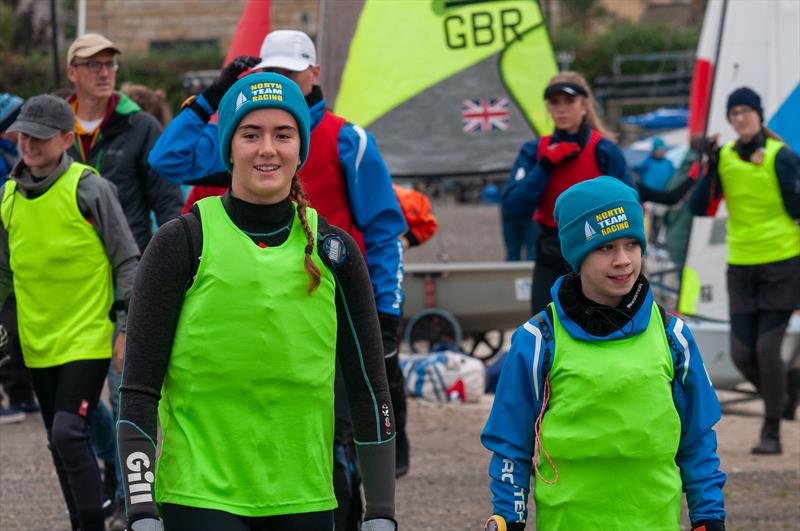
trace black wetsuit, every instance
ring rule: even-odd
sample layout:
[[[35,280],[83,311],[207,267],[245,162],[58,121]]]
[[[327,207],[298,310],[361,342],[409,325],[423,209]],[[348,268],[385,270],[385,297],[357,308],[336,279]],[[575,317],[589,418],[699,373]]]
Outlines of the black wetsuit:
[[[121,393],[119,444],[123,464],[126,456],[136,451],[145,452],[155,463],[155,450],[146,437],[156,441],[157,406],[168,365],[174,336],[185,294],[197,271],[203,244],[199,210],[195,205],[189,213],[164,225],[150,242],[141,262],[137,276],[129,315],[125,365]],[[381,431],[383,444],[356,444],[367,498],[366,518],[394,518],[394,434],[385,437],[385,425],[377,431],[368,382],[378,402],[387,405],[391,402],[385,373],[381,335],[367,270],[356,243],[345,231],[329,225],[321,216],[318,223],[318,243],[327,237],[338,238],[346,250],[344,261],[333,263],[318,244],[317,251],[323,263],[333,271],[340,288],[336,296],[338,323],[336,352],[338,360],[337,377],[346,388],[353,420],[352,429],[356,441],[367,443],[375,442],[376,433]],[[288,199],[275,205],[257,205],[238,200],[229,192],[222,197],[223,206],[232,221],[258,244],[277,247],[287,239],[290,230],[280,230],[290,225],[294,210]],[[157,515],[155,504],[138,504],[133,514],[130,505],[130,494],[126,480],[129,520]],[[364,372],[357,358],[357,344],[364,354]],[[129,422],[141,431],[127,428]]]

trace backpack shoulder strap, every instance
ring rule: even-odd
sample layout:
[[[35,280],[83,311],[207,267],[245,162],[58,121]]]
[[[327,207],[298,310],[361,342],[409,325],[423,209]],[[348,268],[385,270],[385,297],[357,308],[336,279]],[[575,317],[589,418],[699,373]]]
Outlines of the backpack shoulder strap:
[[[681,360],[685,355],[683,346],[676,342],[674,334],[670,334],[669,324],[673,317],[670,313],[665,310],[661,305],[657,304],[664,328],[664,330],[671,356],[673,361],[673,365],[677,367]],[[676,370],[675,374],[677,375],[678,371]],[[681,379],[685,379],[685,375]],[[673,378],[674,381],[675,376]]]
[[[553,313],[552,304],[549,304],[544,311],[536,314],[533,318],[542,333],[542,337],[544,341],[543,375],[545,378],[550,370],[554,350],[555,346],[554,341],[554,336],[551,323],[553,322]]]

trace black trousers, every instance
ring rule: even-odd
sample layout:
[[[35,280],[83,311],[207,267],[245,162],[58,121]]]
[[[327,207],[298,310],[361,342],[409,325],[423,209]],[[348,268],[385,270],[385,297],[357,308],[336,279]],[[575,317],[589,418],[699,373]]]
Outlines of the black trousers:
[[[244,517],[217,510],[205,509],[173,504],[162,504],[161,508],[165,531],[277,531],[332,531],[334,526],[333,511],[329,511],[264,517]]]
[[[786,388],[786,369],[781,358],[781,344],[792,312],[800,303],[800,255],[786,260],[756,265],[728,265],[727,282],[731,323],[731,355],[734,363],[745,378],[756,386],[764,401],[765,419],[778,423],[787,399]]]
[[[104,530],[103,505],[103,488],[95,454],[90,445],[87,418],[98,403],[109,364],[109,359],[75,361],[52,367],[31,369],[34,389],[41,408],[41,414],[47,431],[49,446],[73,528],[85,531]]]
[[[5,303],[0,314],[0,321],[7,330],[9,337],[8,346],[6,350],[9,359],[4,366],[0,368],[0,380],[12,406],[33,401],[33,389],[29,370],[24,364],[19,337],[15,296],[11,293]]]

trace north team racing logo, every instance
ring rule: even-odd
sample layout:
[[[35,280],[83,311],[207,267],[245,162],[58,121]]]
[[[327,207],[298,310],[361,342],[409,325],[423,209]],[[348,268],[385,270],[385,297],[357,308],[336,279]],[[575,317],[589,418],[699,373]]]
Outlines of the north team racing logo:
[[[619,206],[605,211],[599,214],[595,215],[595,221],[599,230],[599,233],[603,236],[622,230],[626,229],[630,227],[627,216],[623,207]],[[587,232],[587,240],[589,240]]]
[[[261,82],[250,85],[251,101],[255,102],[260,101],[283,101],[283,86],[281,83],[273,82]]]

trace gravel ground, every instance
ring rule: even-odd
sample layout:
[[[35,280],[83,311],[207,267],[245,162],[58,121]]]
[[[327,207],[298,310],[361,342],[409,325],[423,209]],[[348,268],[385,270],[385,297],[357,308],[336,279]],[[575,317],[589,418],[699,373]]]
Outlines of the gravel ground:
[[[397,487],[397,514],[402,529],[441,531],[478,530],[491,510],[486,470],[489,454],[481,446],[478,437],[491,406],[491,395],[478,404],[438,404],[414,400],[409,403],[409,434],[412,445],[412,464],[410,474],[399,481]],[[725,491],[729,513],[727,528],[732,531],[771,530],[800,530],[800,421],[783,423],[784,454],[776,457],[758,457],[750,455],[749,450],[760,427],[760,402],[752,402],[729,411],[718,425],[719,449],[724,469],[729,476]],[[40,417],[30,416],[24,423],[0,426],[0,528],[4,531],[68,531],[66,511],[46,446]],[[723,392],[722,399],[732,395]]]
[[[412,465],[410,474],[399,481],[397,487],[397,514],[402,529],[441,531],[478,530],[491,510],[486,470],[489,454],[481,446],[478,437],[491,406],[491,396],[486,396],[480,404],[437,404],[412,400],[409,405],[409,434],[412,445]],[[748,453],[760,428],[760,402],[755,401],[726,408],[726,414],[718,426],[719,450],[728,481],[725,491],[729,513],[727,528],[734,531],[765,530],[800,530],[800,422],[787,422],[782,426],[784,454],[776,457],[756,457]],[[30,416],[24,423],[0,426],[0,531],[65,531],[69,529],[57,479],[46,447],[43,427],[39,416]],[[458,206],[437,204],[434,209],[442,228],[432,241],[407,253],[407,262],[435,262],[444,251],[451,261],[502,260],[504,254],[497,206]],[[721,399],[731,398],[731,394],[721,392]]]

